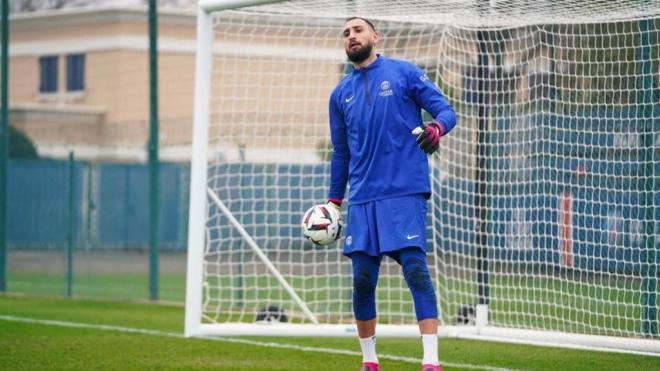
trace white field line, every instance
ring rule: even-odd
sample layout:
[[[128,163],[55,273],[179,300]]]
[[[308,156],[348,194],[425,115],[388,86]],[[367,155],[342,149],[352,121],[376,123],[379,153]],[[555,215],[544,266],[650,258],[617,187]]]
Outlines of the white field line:
[[[63,327],[110,331],[176,338],[185,338],[183,334],[172,332],[107,325],[91,324],[63,321],[39,319],[5,315],[0,315],[0,320],[7,321]],[[342,349],[318,347],[310,347],[291,344],[272,342],[263,342],[238,338],[216,337],[204,337],[199,339],[201,339],[231,343],[273,348],[288,349],[306,352],[335,354],[359,357],[362,355],[360,352]],[[519,370],[482,365],[455,363],[441,361],[442,365],[447,367],[465,369],[495,371],[519,371]],[[420,360],[412,357],[408,357],[383,354],[379,354],[378,358],[414,364],[420,364]]]

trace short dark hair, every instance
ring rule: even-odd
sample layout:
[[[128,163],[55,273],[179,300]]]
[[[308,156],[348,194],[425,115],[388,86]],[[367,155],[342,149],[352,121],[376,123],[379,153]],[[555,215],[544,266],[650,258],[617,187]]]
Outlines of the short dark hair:
[[[355,19],[359,19],[365,21],[374,32],[376,31],[374,24],[372,22],[365,18],[357,16],[352,16],[354,17],[347,18],[345,21],[345,23]]]

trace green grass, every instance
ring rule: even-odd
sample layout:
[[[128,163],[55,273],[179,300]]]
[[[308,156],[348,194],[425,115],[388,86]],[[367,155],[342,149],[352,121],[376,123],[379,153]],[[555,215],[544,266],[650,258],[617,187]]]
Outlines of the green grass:
[[[72,289],[75,297],[86,298],[95,298],[125,300],[140,300],[149,298],[149,279],[147,274],[136,274],[74,274]],[[61,274],[14,272],[9,271],[7,277],[8,291],[39,295],[64,295],[66,287],[66,277]],[[185,298],[185,275],[164,275],[159,276],[159,292],[161,300],[183,302]]]
[[[490,322],[502,326],[557,330],[594,334],[599,330],[600,334],[616,336],[639,333],[641,326],[641,307],[640,290],[631,282],[624,281],[600,282],[579,282],[549,275],[534,277],[493,273],[491,275]],[[216,304],[220,310],[240,310],[240,303],[249,303],[249,308],[260,308],[273,303],[291,303],[288,296],[273,276],[266,275],[246,276],[242,279],[223,276],[209,277],[210,295],[218,300]],[[74,276],[73,289],[74,297],[113,300],[145,300],[149,298],[148,274],[87,274]],[[343,313],[350,318],[351,284],[349,277],[312,276],[290,278],[289,282],[314,313]],[[401,277],[383,276],[379,282],[379,314],[382,322],[395,323],[414,321],[414,315],[411,297]],[[66,281],[63,275],[17,272],[8,273],[8,291],[39,295],[64,295]],[[477,290],[475,282],[442,277],[439,287],[440,310],[446,323],[453,323],[458,304],[474,304],[474,294]],[[159,299],[166,301],[183,302],[185,297],[185,275],[159,275]]]
[[[187,369],[246,370],[355,370],[360,362],[359,356],[310,352],[291,349],[277,349],[253,345],[198,339],[189,339],[94,329],[71,328],[0,320],[0,370],[66,369],[127,370]],[[447,364],[458,366],[462,364],[533,370],[647,370],[658,369],[660,358],[624,354],[584,351],[451,339],[440,339],[440,359]],[[184,313],[182,306],[110,301],[100,301],[8,295],[0,295],[0,315],[101,325],[108,325],[153,330],[177,334],[182,333]],[[258,342],[273,342],[310,347],[320,347],[359,351],[355,338],[283,338],[249,338]],[[378,353],[416,358],[420,356],[420,347],[418,339],[381,339],[378,344]],[[414,364],[381,359],[384,370],[414,370],[419,368]],[[446,370],[461,369],[461,367],[442,367]]]

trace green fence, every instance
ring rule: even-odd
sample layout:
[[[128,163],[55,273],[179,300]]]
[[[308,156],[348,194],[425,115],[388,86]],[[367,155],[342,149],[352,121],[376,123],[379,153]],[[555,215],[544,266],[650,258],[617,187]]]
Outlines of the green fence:
[[[7,289],[11,292],[119,299],[148,299],[149,271],[149,177],[147,164],[92,163],[43,160],[14,160],[9,162],[8,207],[8,240]],[[187,217],[189,169],[186,165],[165,163],[161,165],[160,260],[160,298],[166,300],[183,301],[185,275],[185,248],[187,237]],[[66,252],[70,243],[73,248],[71,256]]]

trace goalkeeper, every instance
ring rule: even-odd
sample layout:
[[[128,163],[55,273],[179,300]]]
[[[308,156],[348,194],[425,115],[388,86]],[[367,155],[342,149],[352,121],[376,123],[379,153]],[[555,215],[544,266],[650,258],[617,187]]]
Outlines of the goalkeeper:
[[[339,207],[342,203],[347,183],[350,182],[348,217],[344,254],[351,259],[353,272],[353,308],[363,355],[362,371],[379,370],[375,348],[376,312],[375,293],[381,259],[386,255],[401,265],[404,277],[412,294],[423,345],[422,371],[439,370],[437,335],[437,308],[436,297],[426,263],[426,225],[427,201],[431,193],[427,155],[437,151],[440,138],[455,126],[456,114],[441,92],[419,67],[406,61],[388,58],[376,53],[375,48],[379,41],[379,35],[372,23],[364,18],[354,17],[346,21],[343,31],[343,41],[346,53],[355,69],[339,83],[330,96],[329,107],[331,139],[333,145],[329,202]],[[422,123],[421,108],[432,114],[433,121],[427,124]]]

